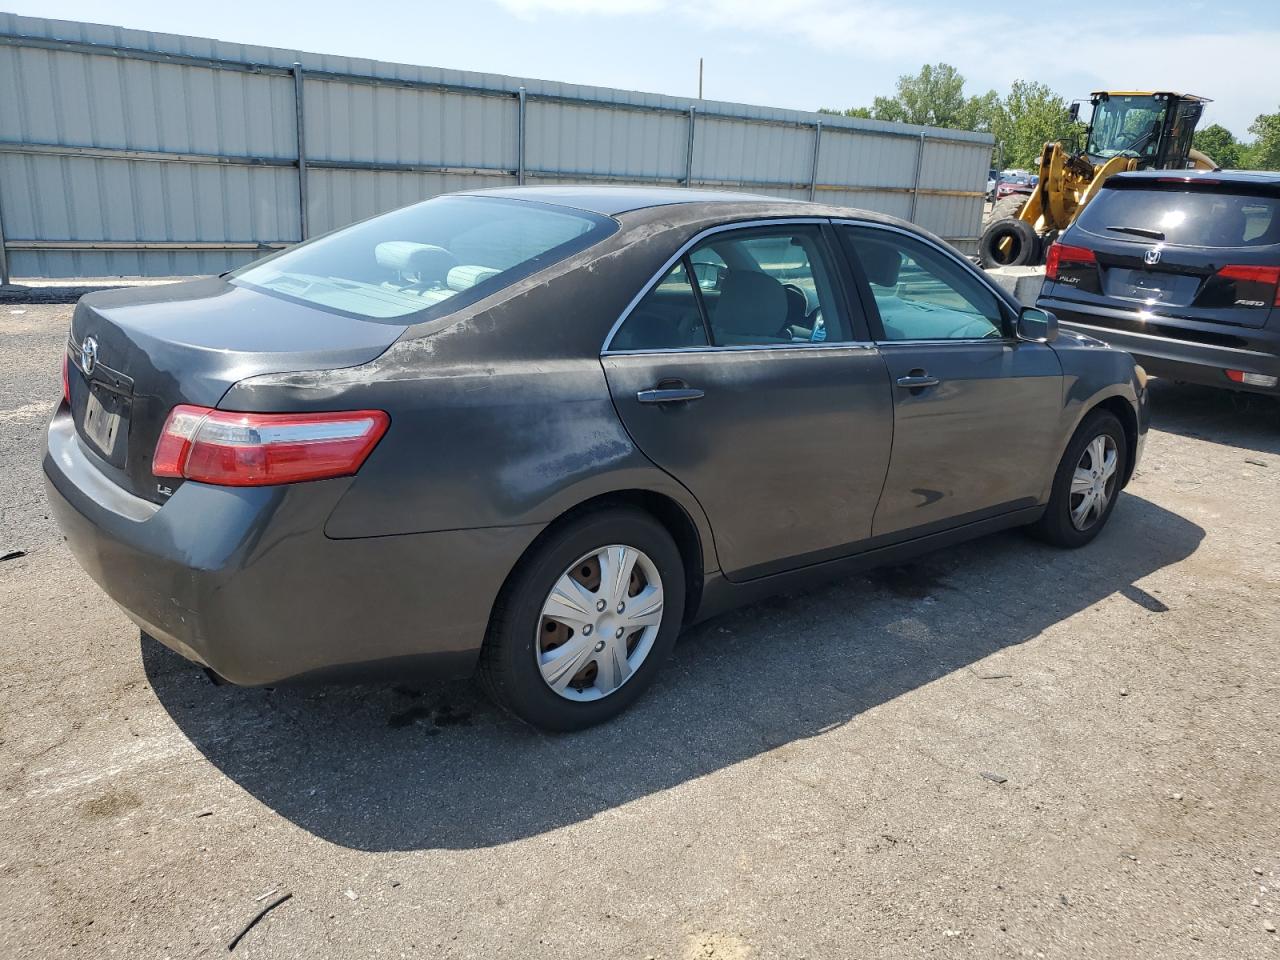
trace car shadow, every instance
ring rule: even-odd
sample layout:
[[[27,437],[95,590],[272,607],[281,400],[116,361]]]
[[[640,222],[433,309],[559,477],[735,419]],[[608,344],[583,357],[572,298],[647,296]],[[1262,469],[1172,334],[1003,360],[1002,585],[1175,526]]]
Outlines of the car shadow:
[[[1280,399],[1270,396],[1242,393],[1202,386],[1158,379],[1150,384],[1153,427],[1165,432],[1267,454],[1280,454]]]
[[[608,724],[574,735],[546,736],[505,717],[464,681],[417,688],[405,684],[254,689],[212,685],[202,672],[147,637],[141,641],[144,667],[159,699],[183,733],[217,768],[269,808],[319,837],[350,848],[377,851],[490,846],[548,832],[848,722],[858,714],[1032,637],[1117,591],[1157,613],[1164,605],[1137,585],[1143,578],[1194,553],[1204,534],[1200,527],[1140,497],[1125,494],[1104,534],[1082,551],[1058,551],[1011,531],[936,553],[906,566],[884,569],[776,598],[724,615],[688,630],[652,689],[631,710]]]

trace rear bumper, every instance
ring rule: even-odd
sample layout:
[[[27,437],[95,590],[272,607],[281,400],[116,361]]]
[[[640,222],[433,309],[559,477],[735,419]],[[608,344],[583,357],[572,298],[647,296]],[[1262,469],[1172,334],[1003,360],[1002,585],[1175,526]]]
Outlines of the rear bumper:
[[[539,527],[514,527],[339,540],[325,537],[323,523],[351,481],[334,480],[280,487],[227,488],[187,482],[161,507],[135,497],[108,481],[86,457],[64,407],[50,425],[44,467],[48,500],[73,554],[88,573],[143,630],[171,648],[238,684],[268,684],[291,678],[414,671],[442,679],[472,672],[495,596],[514,561],[539,532]]]
[[[1218,346],[1175,339],[1169,337],[1116,329],[1107,322],[1113,317],[1131,322],[1139,320],[1139,314],[1131,311],[1082,309],[1080,304],[1042,296],[1036,304],[1053,312],[1065,328],[1089,335],[1131,354],[1151,375],[1231,390],[1280,395],[1280,387],[1259,387],[1238,383],[1229,379],[1224,372],[1229,369],[1280,377],[1280,334],[1265,328],[1259,329],[1222,326],[1223,330],[1239,337],[1248,344],[1247,348]]]

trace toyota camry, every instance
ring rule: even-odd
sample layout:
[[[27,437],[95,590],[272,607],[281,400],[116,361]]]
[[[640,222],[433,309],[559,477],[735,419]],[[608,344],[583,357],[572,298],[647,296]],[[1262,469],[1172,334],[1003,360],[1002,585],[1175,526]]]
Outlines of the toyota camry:
[[[78,561],[146,634],[237,684],[413,671],[440,678],[477,674],[497,702],[528,723],[565,731],[602,721],[634,702],[661,668],[683,626],[754,598],[1020,524],[1061,547],[1082,547],[1103,529],[1140,456],[1147,423],[1146,376],[1128,354],[1057,326],[1052,313],[1020,306],[942,240],[892,217],[852,209],[688,189],[544,187],[445,195],[352,225],[217,278],[85,296],[75,310],[64,360],[64,395],[49,427],[44,469],[53,510]]]

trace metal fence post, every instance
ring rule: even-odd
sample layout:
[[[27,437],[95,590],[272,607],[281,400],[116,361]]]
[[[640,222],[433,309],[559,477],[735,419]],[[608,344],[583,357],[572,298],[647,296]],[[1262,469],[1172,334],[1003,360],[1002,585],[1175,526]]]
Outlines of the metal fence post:
[[[0,211],[0,287],[4,286],[9,284],[11,279],[9,271],[5,241],[2,211]]]
[[[525,181],[526,126],[527,110],[527,92],[525,86],[520,86],[518,94],[517,158],[517,185],[524,185]]]
[[[695,118],[696,106],[690,105],[688,112],[688,129],[686,159],[684,186],[687,188],[692,186],[692,178],[694,155],[695,131]]]
[[[812,202],[816,198],[819,158],[823,125],[821,120],[815,122],[815,135],[813,147],[810,182],[808,199]]]
[[[917,210],[917,204],[921,181],[922,168],[926,139],[926,134],[922,131],[919,136],[916,159],[914,183],[911,198],[909,220],[914,223]]]
[[[305,140],[304,97],[304,76],[301,64],[295,61],[292,68],[295,98],[297,170],[300,211],[299,222],[301,239],[306,240],[309,235],[307,172]]]

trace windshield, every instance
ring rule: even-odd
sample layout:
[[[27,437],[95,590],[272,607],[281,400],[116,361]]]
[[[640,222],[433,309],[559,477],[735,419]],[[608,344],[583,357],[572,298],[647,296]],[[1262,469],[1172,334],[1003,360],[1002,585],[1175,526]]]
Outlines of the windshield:
[[[1206,190],[1126,189],[1106,188],[1079,215],[1076,225],[1092,234],[1119,239],[1131,238],[1200,247],[1253,247],[1280,243],[1280,199]]]
[[[1097,103],[1094,109],[1086,152],[1092,157],[1107,158],[1119,155],[1134,157],[1155,157],[1167,107],[1167,101],[1151,96],[1112,96]]]
[[[236,271],[231,281],[265,292],[366,319],[395,319],[432,310],[428,319],[474,301],[606,237],[617,227],[611,220],[579,210],[527,201],[471,196],[442,196],[357,223]]]

